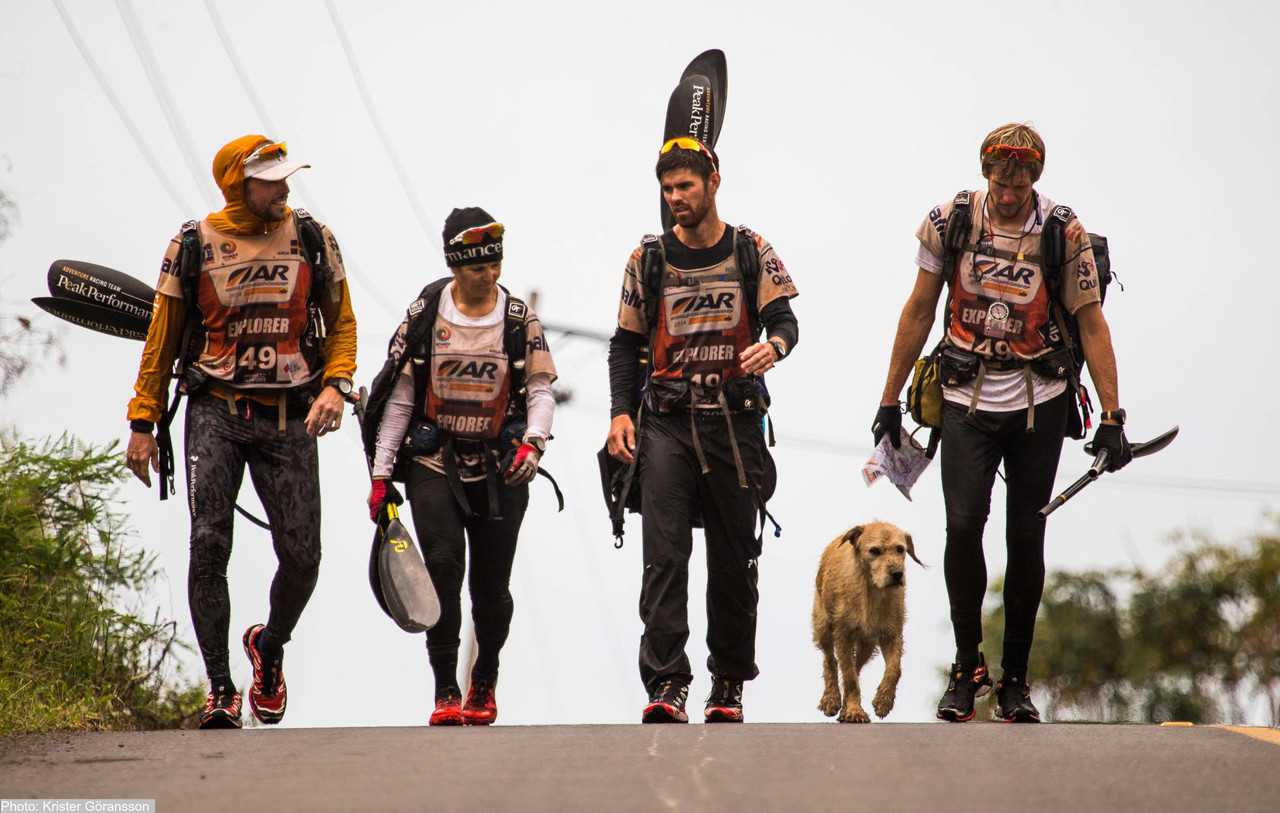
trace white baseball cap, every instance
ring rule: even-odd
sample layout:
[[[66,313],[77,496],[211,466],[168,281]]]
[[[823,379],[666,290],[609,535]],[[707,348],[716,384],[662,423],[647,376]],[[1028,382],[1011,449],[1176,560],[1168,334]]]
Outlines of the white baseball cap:
[[[310,168],[309,164],[286,160],[288,154],[285,142],[264,144],[253,151],[243,162],[244,179],[255,178],[265,181],[281,181],[301,168]]]

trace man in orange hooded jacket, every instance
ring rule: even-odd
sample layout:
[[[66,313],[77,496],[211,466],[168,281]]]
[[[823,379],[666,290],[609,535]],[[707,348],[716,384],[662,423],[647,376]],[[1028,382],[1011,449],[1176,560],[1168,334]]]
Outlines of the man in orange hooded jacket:
[[[172,240],[162,265],[154,311],[128,416],[132,432],[126,453],[127,466],[148,488],[160,462],[154,427],[164,413],[165,393],[175,361],[180,361],[188,397],[185,438],[191,554],[188,587],[191,615],[211,686],[200,728],[240,728],[241,698],[231,678],[229,664],[230,602],[226,574],[232,543],[233,507],[246,464],[270,523],[278,567],[271,586],[269,621],[250,626],[242,639],[254,673],[249,705],[263,724],[278,724],[286,709],[286,689],[282,670],[283,650],[316,584],[320,557],[320,501],[316,437],[340,428],[344,402],[355,370],[356,329],[338,243],[327,227],[320,226],[330,273],[325,280],[304,251],[297,215],[287,206],[289,174],[310,165],[289,161],[286,146],[259,135],[247,135],[224,146],[214,159],[213,172],[227,205],[198,223],[199,273],[183,282],[189,263],[179,261],[183,233]]]

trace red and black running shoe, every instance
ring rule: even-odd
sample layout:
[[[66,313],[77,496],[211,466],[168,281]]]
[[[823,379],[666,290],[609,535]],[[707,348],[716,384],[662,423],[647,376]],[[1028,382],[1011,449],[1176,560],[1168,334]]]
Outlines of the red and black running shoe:
[[[492,724],[496,719],[495,683],[488,681],[479,681],[473,680],[466,702],[461,711],[463,724],[486,726]]]
[[[957,663],[952,665],[949,685],[938,705],[937,718],[953,722],[965,722],[971,720],[975,714],[974,700],[988,693],[992,685],[985,662],[984,656],[980,652],[978,666],[965,670]]]
[[[206,697],[206,706],[200,718],[198,727],[202,730],[219,729],[238,729],[242,727],[241,719],[242,699],[240,693],[224,692],[219,693],[211,691]]]
[[[428,721],[430,726],[457,726],[463,724],[462,698],[458,689],[448,689],[437,696],[434,709]]]
[[[688,717],[685,709],[688,693],[688,686],[674,681],[665,681],[657,686],[650,695],[650,701],[643,711],[642,723],[688,723]]]
[[[706,723],[742,723],[744,719],[742,702],[743,682],[712,675],[712,688],[706,702],[705,719]]]
[[[1039,711],[1030,699],[1030,687],[1024,677],[1005,675],[996,685],[997,707],[996,716],[1004,722],[1019,723],[1041,723]]]
[[[282,659],[266,664],[257,649],[257,642],[261,632],[266,628],[261,623],[248,628],[243,637],[244,649],[252,664],[254,677],[249,696],[251,708],[256,718],[265,725],[279,724],[285,714],[287,699],[287,691],[282,669]]]

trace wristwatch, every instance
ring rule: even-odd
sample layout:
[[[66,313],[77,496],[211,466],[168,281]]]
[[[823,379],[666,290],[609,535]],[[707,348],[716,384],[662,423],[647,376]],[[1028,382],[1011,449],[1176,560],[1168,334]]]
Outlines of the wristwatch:
[[[350,395],[353,390],[353,385],[350,379],[339,377],[332,377],[324,380],[324,386],[334,386],[344,398]]]
[[[773,347],[777,355],[779,361],[786,357],[786,348],[784,343],[778,339],[769,339],[768,343]]]
[[[1120,408],[1121,409],[1103,411],[1100,416],[1101,420],[1106,421],[1113,421],[1122,426],[1125,424],[1126,414],[1124,409]]]
[[[540,436],[528,435],[524,438],[523,443],[533,446],[537,450],[540,455],[545,453],[546,449],[546,440]]]

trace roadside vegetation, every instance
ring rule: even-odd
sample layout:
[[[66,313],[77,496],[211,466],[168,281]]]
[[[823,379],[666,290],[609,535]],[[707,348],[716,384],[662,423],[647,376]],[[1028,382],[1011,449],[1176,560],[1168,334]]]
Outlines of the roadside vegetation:
[[[179,685],[174,677],[174,652],[184,645],[176,639],[175,624],[156,615],[148,619],[128,609],[139,607],[158,574],[153,557],[129,545],[132,534],[117,508],[118,488],[128,475],[116,442],[100,448],[85,447],[71,436],[41,441],[19,439],[6,426],[0,428],[0,734],[75,729],[144,729],[190,726],[203,706],[203,688]],[[34,363],[51,357],[65,362],[57,337],[34,326],[30,318],[9,310],[9,302],[0,299],[0,403],[11,394]],[[18,221],[14,202],[0,189],[0,241]]]
[[[1199,532],[1174,536],[1177,553],[1158,573],[1126,568],[1110,572],[1052,573],[1048,576],[1029,664],[1035,699],[1047,719],[1111,722],[1160,722],[1173,721],[1280,726],[1280,514],[1267,517],[1263,527],[1237,543],[1225,544]],[[997,677],[1003,626],[1002,582],[989,589],[997,604],[984,615],[984,647]]]
[[[82,448],[70,436],[37,444],[9,439],[0,443],[0,709],[0,733],[80,729],[149,729],[187,726],[202,707],[202,688],[173,687],[166,679],[178,646],[174,623],[156,617],[142,618],[122,608],[137,604],[157,575],[153,557],[129,546],[130,531],[114,506],[119,484],[128,475],[115,442],[102,448]]]

